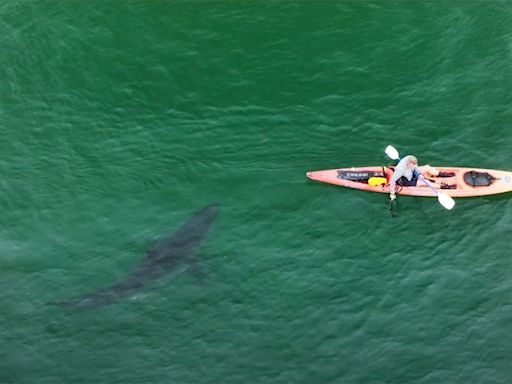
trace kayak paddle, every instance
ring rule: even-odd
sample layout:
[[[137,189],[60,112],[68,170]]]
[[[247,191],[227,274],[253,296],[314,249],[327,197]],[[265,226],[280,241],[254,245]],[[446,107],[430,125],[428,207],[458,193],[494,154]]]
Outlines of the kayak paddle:
[[[417,170],[419,179],[423,182],[437,195],[439,203],[446,209],[450,210],[455,206],[455,201],[449,196],[443,193],[432,187],[432,185],[422,176],[420,171]],[[393,160],[400,160],[399,152],[392,146],[388,145],[385,150],[385,154]]]

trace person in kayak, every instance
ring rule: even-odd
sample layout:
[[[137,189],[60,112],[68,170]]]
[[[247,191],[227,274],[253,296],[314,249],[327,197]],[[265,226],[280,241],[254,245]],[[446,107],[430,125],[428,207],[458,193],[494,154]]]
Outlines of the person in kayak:
[[[395,168],[394,172],[389,182],[390,186],[390,199],[393,200],[397,197],[395,193],[397,183],[400,186],[416,186],[418,182],[419,174],[426,178],[446,175],[440,175],[440,173],[436,168],[426,165],[418,167],[418,162],[416,157],[412,155],[409,155],[402,158]],[[432,187],[440,189],[451,188],[453,187],[443,183],[441,184],[429,180]]]

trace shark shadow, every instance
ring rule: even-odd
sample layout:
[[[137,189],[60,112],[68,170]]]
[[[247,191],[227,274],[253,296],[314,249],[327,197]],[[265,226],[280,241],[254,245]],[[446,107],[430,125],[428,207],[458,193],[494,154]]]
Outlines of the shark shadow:
[[[210,228],[218,215],[219,205],[210,205],[196,212],[173,234],[169,238],[164,239],[153,248],[147,251],[144,261],[128,276],[116,283],[106,288],[91,293],[67,300],[53,303],[63,307],[80,308],[96,308],[114,303],[124,298],[129,297],[163,277],[176,270],[182,265],[186,265],[199,275],[199,266],[193,255],[207,235]]]

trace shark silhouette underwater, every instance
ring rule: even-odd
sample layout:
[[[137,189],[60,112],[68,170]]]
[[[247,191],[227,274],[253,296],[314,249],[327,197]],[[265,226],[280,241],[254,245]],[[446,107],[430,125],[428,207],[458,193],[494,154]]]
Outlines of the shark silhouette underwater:
[[[180,266],[185,264],[192,268],[198,267],[194,254],[207,235],[210,228],[217,217],[220,209],[218,205],[209,205],[196,212],[175,232],[169,237],[164,239],[153,248],[147,251],[145,259],[130,275],[110,286],[92,293],[67,300],[52,303],[63,307],[80,308],[95,308],[111,304],[125,298],[129,297],[163,277],[174,271]]]

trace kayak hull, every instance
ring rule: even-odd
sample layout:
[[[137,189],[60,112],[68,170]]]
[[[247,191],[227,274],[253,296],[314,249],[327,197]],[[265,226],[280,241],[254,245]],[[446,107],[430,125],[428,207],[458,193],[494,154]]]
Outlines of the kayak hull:
[[[441,172],[453,174],[453,176],[447,177],[428,177],[429,180],[439,183],[445,183],[456,187],[453,189],[439,189],[439,191],[452,197],[469,197],[490,195],[504,193],[512,191],[512,172],[498,170],[475,168],[451,167],[434,167]],[[370,166],[366,167],[356,167],[314,171],[307,172],[306,175],[310,180],[373,192],[386,193],[390,193],[389,183],[374,186],[370,185],[367,180],[349,180],[340,175],[356,174],[361,174],[361,175],[374,173],[384,175],[389,180],[393,172],[390,168],[379,166]],[[433,197],[438,196],[419,179],[417,186],[403,187],[399,186],[397,190],[397,194],[404,195]],[[467,183],[464,176],[469,172],[476,172],[488,174],[494,178],[490,185],[473,186]]]

